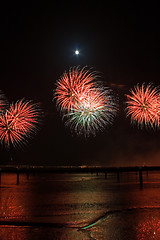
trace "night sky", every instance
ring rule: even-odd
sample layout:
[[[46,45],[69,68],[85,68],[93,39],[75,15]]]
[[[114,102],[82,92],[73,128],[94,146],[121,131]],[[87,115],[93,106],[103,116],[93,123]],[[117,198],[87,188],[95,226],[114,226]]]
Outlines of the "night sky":
[[[0,56],[1,60],[0,87],[10,102],[20,99],[33,100],[40,103],[44,113],[44,119],[40,131],[23,150],[14,150],[12,154],[14,162],[25,164],[60,165],[103,165],[107,166],[160,165],[160,130],[140,129],[130,124],[130,119],[126,119],[125,109],[126,93],[138,83],[152,83],[156,86],[160,85],[160,46],[159,9],[155,2],[141,4],[134,1],[91,1],[55,1],[51,4],[36,2],[31,3],[22,1],[16,4],[14,0],[5,4],[1,7],[0,36]],[[79,65],[92,67],[100,73],[102,81],[113,89],[114,95],[119,97],[119,111],[112,126],[93,137],[88,138],[78,137],[71,133],[69,129],[65,127],[60,115],[56,108],[55,102],[52,101],[56,82],[66,69]],[[1,163],[9,163],[8,152],[1,148]],[[80,49],[80,55],[76,56],[73,51]]]

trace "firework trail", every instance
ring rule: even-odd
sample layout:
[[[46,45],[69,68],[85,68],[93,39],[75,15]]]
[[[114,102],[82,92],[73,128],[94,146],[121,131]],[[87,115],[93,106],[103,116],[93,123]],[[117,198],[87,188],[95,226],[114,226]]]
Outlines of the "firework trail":
[[[0,92],[0,115],[8,106],[8,101],[7,101],[5,96],[2,92],[1,90]]]
[[[32,101],[19,100],[15,104],[11,104],[9,109],[6,110],[0,117],[0,138],[1,144],[6,146],[9,149],[12,144],[14,148],[15,147],[16,147],[24,145],[27,141],[27,139],[37,132],[39,121],[40,114],[40,110],[37,105],[37,104],[32,103]]]
[[[73,67],[75,68],[70,68],[69,72],[64,72],[63,76],[57,81],[57,87],[56,89],[54,98],[56,99],[58,108],[60,108],[61,111],[65,110],[69,111],[74,109],[76,105],[83,96],[95,86],[95,82],[94,81],[97,77],[97,76],[96,72],[90,72],[92,71],[86,69],[86,67],[81,68],[79,67]]]
[[[67,116],[67,121],[64,123],[68,126],[75,132],[79,135],[84,135],[87,137],[91,135],[95,136],[98,131],[100,131],[104,130],[106,126],[112,123],[117,111],[116,103],[109,89],[99,88],[97,88],[93,90],[88,92],[81,100],[72,111],[65,115],[66,118]]]
[[[159,127],[160,123],[160,94],[158,88],[153,87],[152,83],[147,85],[143,84],[140,88],[138,84],[133,90],[131,90],[131,95],[127,95],[127,100],[128,98],[127,105],[128,105],[126,109],[127,111],[127,116],[131,116],[131,122],[135,123],[139,123],[137,124],[142,127],[145,126],[149,126],[153,128],[155,127]]]

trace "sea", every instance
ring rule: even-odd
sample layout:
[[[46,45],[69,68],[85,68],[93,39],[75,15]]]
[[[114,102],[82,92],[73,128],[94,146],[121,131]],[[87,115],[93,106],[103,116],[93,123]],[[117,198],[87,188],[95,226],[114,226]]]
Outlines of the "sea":
[[[19,184],[17,184],[17,177],[15,173],[2,173],[0,187],[0,239],[11,240],[84,240],[145,240],[156,239],[160,240],[160,172],[143,172],[143,186],[139,184],[139,174],[135,172],[131,173],[120,173],[118,180],[116,174],[112,173],[108,174],[106,178],[103,173],[98,175],[91,173],[66,174],[44,173],[38,173],[30,174],[28,180],[26,174],[21,173],[19,177]]]

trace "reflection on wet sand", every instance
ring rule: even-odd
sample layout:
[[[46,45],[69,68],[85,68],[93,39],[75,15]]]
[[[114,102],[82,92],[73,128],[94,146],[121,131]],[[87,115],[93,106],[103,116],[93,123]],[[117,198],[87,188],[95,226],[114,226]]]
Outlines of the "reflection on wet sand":
[[[54,239],[87,240],[91,239],[100,240],[108,239],[117,240],[136,240],[160,239],[160,221],[159,217],[160,201],[160,193],[159,189],[160,185],[159,179],[159,175],[154,174],[144,177],[144,188],[141,190],[137,184],[137,174],[122,174],[119,183],[114,176],[108,174],[106,180],[103,175],[96,176],[96,174],[44,174],[43,173],[36,175],[31,175],[27,182],[26,175],[20,174],[20,184],[16,185],[16,174],[3,175],[2,181],[0,187],[0,239],[22,240],[35,239],[43,240]]]
[[[160,217],[158,218],[151,215],[149,220],[147,217],[147,219],[143,219],[143,222],[138,225],[137,230],[137,239],[139,240],[154,239],[159,240],[160,238]]]

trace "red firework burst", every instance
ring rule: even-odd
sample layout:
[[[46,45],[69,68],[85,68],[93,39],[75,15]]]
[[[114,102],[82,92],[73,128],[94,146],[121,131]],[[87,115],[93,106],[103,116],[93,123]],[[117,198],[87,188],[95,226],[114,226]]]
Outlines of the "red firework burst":
[[[66,110],[70,111],[70,110],[74,109],[80,98],[81,98],[86,95],[86,92],[90,91],[90,89],[94,87],[95,83],[92,81],[96,79],[96,76],[97,78],[96,72],[92,72],[85,67],[81,69],[78,67],[74,68],[70,68],[69,73],[65,72],[61,78],[57,82],[57,87],[55,93],[55,98],[57,99],[57,103],[58,107],[62,110]]]
[[[127,111],[127,116],[130,116],[132,122],[137,122],[141,127],[146,126],[148,126],[155,127],[160,125],[160,94],[157,88],[155,88],[150,84],[146,86],[144,85],[146,84],[142,84],[142,86],[137,85],[134,90],[131,90],[131,95],[127,95],[127,99],[128,99],[127,103],[128,105],[126,109]]]
[[[37,131],[38,120],[40,115],[39,113],[40,113],[39,109],[36,104],[34,104],[30,101],[21,100],[14,103],[16,104],[11,104],[9,109],[0,116],[0,142],[8,147],[12,144],[14,147],[25,144],[28,137],[31,137],[33,133]]]

